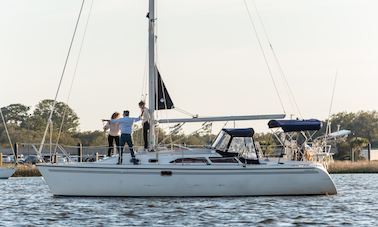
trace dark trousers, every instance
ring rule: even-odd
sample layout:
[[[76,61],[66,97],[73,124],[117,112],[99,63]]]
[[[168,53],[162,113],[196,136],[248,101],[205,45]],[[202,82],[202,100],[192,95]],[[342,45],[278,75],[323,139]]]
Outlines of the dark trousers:
[[[119,150],[120,142],[120,137],[118,136],[114,136],[108,135],[108,156],[110,157],[112,153],[112,151],[114,148],[114,143],[116,144],[117,150],[119,154],[120,148]]]
[[[133,146],[132,138],[131,134],[121,134],[120,143],[121,148],[120,161],[122,161],[122,157],[125,144],[127,143],[128,146],[131,154],[131,158],[132,156],[134,159],[135,155],[134,153]]]
[[[143,122],[143,132],[144,148],[147,149],[148,149],[148,135],[150,127],[150,125],[148,121],[147,120],[144,124]]]

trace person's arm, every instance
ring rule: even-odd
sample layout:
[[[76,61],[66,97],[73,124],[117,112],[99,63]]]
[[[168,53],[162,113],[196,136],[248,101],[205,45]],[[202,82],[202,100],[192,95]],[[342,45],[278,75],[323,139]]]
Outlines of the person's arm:
[[[104,132],[105,132],[110,129],[110,124],[108,121],[104,127],[103,126]]]
[[[112,123],[121,123],[123,118],[119,118],[117,119],[113,119],[109,121]]]
[[[136,122],[141,120],[141,117],[136,117],[138,118],[132,118],[133,122]]]

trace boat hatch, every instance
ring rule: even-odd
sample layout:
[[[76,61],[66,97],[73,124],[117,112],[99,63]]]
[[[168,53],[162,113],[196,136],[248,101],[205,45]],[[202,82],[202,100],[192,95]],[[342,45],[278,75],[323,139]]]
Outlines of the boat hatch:
[[[235,159],[237,158],[231,157],[209,157],[209,158],[211,162],[216,164],[217,163],[237,163],[239,162]]]
[[[197,163],[203,163],[208,164],[208,160],[206,158],[202,157],[197,157],[199,158],[179,158],[172,161],[169,163],[192,163],[190,164]]]

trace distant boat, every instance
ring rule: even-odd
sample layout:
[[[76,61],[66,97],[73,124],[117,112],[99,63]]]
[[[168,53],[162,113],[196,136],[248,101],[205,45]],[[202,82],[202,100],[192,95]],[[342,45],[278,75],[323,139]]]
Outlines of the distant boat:
[[[118,155],[92,163],[49,163],[37,164],[38,168],[53,194],[60,196],[191,196],[241,196],[284,195],[315,195],[336,194],[337,190],[327,170],[320,164],[312,162],[274,159],[266,160],[261,158],[253,138],[254,132],[253,128],[244,128],[222,129],[211,148],[194,149],[182,147],[178,150],[170,150],[166,148],[157,146],[155,142],[155,124],[161,123],[231,121],[272,119],[284,118],[285,114],[265,115],[256,115],[217,117],[195,117],[187,119],[153,119],[157,110],[174,108],[173,102],[157,69],[155,62],[155,0],[149,0],[149,11],[147,15],[149,23],[149,107],[151,119],[151,129],[149,133],[149,148],[151,152],[137,152],[136,157],[140,162],[136,165],[130,163],[130,154],[124,154],[122,165],[117,165]],[[312,130],[320,128],[320,121],[297,121],[285,122],[281,121],[272,127],[285,127],[303,130],[307,129]]]
[[[7,179],[9,178],[15,173],[16,169],[14,168],[8,168],[0,167],[0,179]]]

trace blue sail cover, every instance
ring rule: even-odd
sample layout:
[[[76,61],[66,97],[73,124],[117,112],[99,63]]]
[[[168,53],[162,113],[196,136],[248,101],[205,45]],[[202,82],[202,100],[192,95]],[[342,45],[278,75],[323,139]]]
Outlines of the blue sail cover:
[[[270,128],[282,128],[283,131],[286,132],[309,131],[315,131],[320,129],[322,124],[321,125],[321,121],[314,119],[309,119],[307,120],[272,120],[268,122],[269,129]]]
[[[233,137],[253,137],[254,133],[254,132],[253,128],[223,128],[225,129],[221,129]]]

